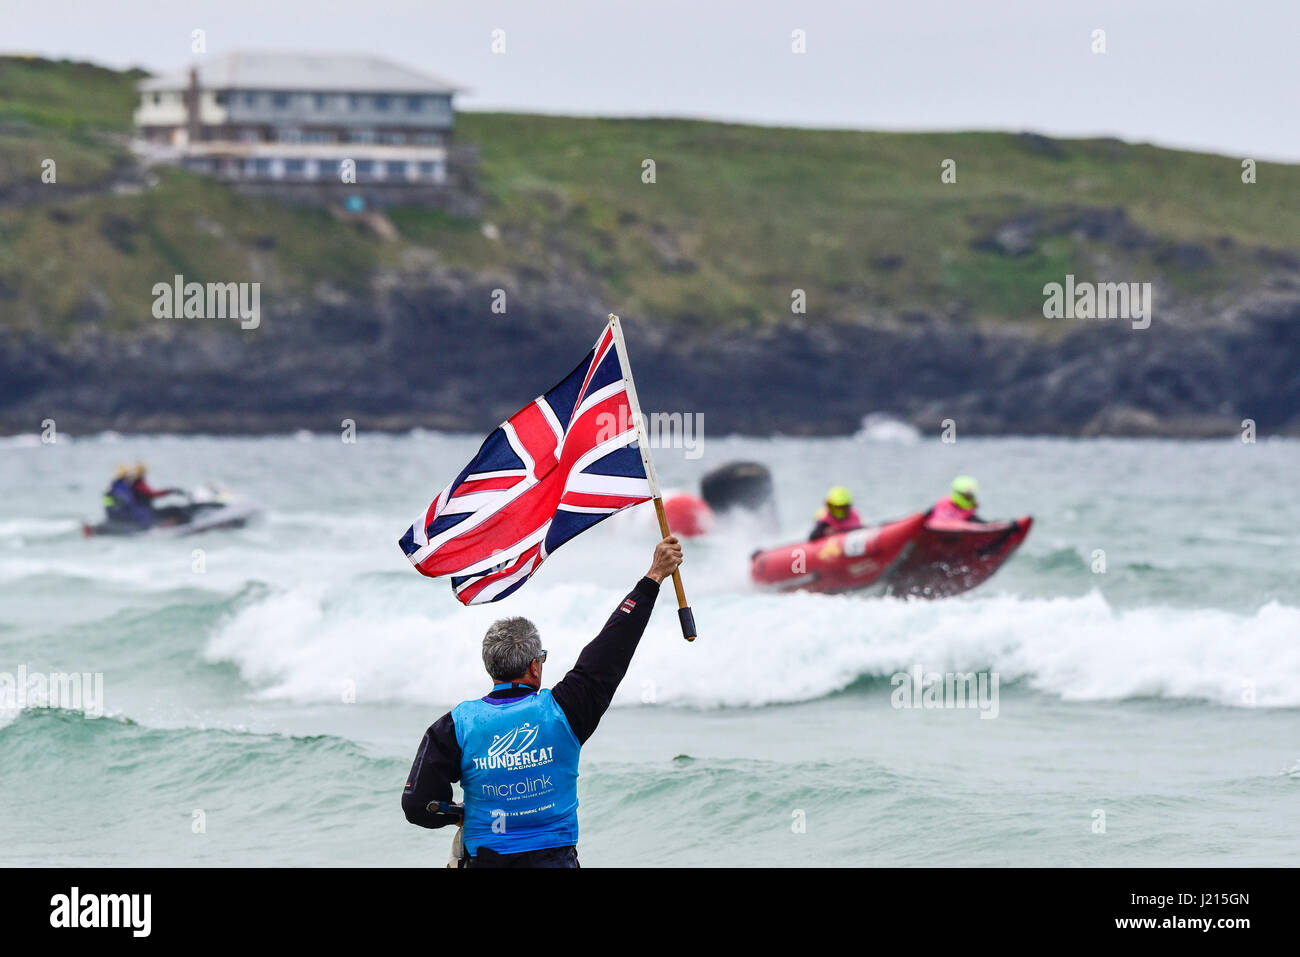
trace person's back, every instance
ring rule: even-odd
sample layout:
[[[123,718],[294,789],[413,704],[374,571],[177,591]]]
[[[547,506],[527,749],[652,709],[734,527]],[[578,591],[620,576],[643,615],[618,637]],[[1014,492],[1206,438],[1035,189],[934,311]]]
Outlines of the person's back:
[[[401,799],[407,821],[427,829],[462,823],[463,867],[577,867],[577,784],[580,749],[595,730],[625,673],[650,616],[662,580],[681,562],[681,549],[672,536],[658,544],[651,569],[622,601],[598,636],[584,648],[573,668],[550,690],[541,689],[542,668],[546,658],[536,628],[525,618],[502,619],[491,626],[483,641],[484,664],[495,683],[489,695],[460,703],[426,730]],[[462,783],[464,805],[452,804],[452,782]]]
[[[525,825],[527,829],[507,845],[510,854],[577,845],[577,794],[578,762],[581,745],[551,691],[544,689],[513,698],[495,699],[489,697],[461,703],[451,713],[461,754],[473,756],[468,762],[462,759],[461,782],[464,792],[483,799],[466,801],[463,841],[471,856],[493,841],[493,834]]]

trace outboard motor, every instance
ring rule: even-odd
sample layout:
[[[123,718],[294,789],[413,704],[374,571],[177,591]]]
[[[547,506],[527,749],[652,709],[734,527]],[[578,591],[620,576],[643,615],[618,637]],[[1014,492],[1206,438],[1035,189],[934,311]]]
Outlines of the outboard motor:
[[[731,510],[740,509],[758,513],[767,523],[776,524],[776,512],[773,481],[769,469],[760,463],[752,462],[735,462],[725,464],[707,473],[701,480],[701,495],[715,513],[721,514]]]

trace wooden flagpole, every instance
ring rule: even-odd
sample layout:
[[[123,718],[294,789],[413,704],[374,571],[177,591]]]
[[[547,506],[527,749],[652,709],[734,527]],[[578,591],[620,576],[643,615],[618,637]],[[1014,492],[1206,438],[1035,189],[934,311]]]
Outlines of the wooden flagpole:
[[[648,442],[644,430],[644,425],[618,316],[611,313],[608,317],[624,377],[630,410],[637,432],[640,451],[662,536],[667,537],[671,534]],[[697,633],[692,611],[687,602],[679,570],[671,572],[678,605],[678,613],[683,635],[687,641],[695,641]]]

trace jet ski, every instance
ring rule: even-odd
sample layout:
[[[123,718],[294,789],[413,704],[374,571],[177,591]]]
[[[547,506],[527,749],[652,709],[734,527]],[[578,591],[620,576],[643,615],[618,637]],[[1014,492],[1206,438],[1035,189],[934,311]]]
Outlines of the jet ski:
[[[1003,522],[928,522],[928,513],[919,513],[904,519],[756,552],[751,557],[751,576],[756,583],[783,591],[802,590],[829,593],[863,590],[878,594],[932,598],[948,597],[972,589],[991,577],[1024,540],[1034,522],[1030,516]]]
[[[190,493],[182,504],[171,506],[162,506],[155,509],[156,520],[152,526],[145,526],[133,521],[107,518],[97,524],[83,523],[82,529],[84,537],[101,536],[128,536],[177,537],[215,530],[241,528],[261,515],[262,509],[255,504],[231,500],[227,493],[216,487],[210,486]]]

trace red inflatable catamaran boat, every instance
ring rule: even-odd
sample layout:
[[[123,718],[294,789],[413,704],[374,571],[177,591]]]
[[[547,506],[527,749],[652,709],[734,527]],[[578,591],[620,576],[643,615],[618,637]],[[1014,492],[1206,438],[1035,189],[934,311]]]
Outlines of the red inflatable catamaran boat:
[[[810,542],[801,542],[753,553],[750,571],[754,582],[784,590],[800,589],[821,592],[839,592],[867,589],[883,594],[932,598],[948,597],[972,589],[990,577],[1026,538],[1033,521],[1028,515],[1012,521],[983,523],[961,522],[927,523],[927,513],[922,513],[879,526],[840,533]]]

